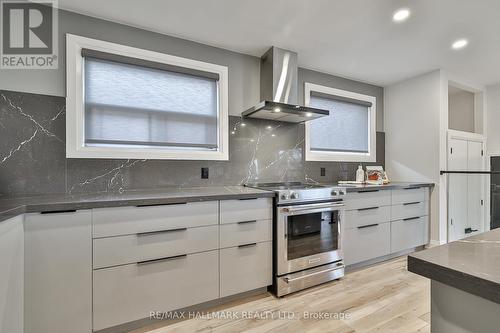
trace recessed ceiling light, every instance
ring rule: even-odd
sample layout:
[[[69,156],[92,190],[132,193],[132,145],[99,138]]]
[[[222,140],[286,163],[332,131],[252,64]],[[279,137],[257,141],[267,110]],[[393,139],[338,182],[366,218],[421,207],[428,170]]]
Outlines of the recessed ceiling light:
[[[410,15],[410,13],[409,9],[405,9],[400,9],[396,11],[393,15],[393,21],[396,22],[402,22],[408,19]]]
[[[452,47],[452,48],[456,50],[461,49],[467,46],[468,44],[468,40],[466,39],[460,39],[453,42]]]

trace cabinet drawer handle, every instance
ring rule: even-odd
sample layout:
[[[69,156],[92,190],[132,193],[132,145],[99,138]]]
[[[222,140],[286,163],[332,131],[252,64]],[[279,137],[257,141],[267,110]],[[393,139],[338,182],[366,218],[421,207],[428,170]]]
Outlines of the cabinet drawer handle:
[[[403,219],[403,221],[407,221],[420,219],[420,217],[410,217],[412,218],[407,218]]]
[[[177,229],[173,229],[161,230],[157,231],[145,232],[137,233],[137,236],[146,236],[158,234],[175,232],[186,231],[187,231],[187,228],[175,228]]]
[[[403,203],[404,206],[410,205],[414,205],[422,203],[420,202],[410,202],[408,203]]]
[[[251,200],[256,200],[259,198],[253,197],[249,198],[239,198],[238,200],[242,201]]]
[[[155,263],[160,262],[173,260],[185,258],[187,257],[187,254],[181,254],[183,255],[179,255],[161,258],[148,260],[140,261],[135,264],[139,265],[143,265]]]
[[[372,190],[361,190],[357,192],[359,193],[368,193],[375,192],[379,192],[379,190],[374,189]]]
[[[377,226],[380,224],[376,223],[378,224],[373,224],[361,226],[356,227],[359,229],[361,229],[368,228]]]
[[[367,207],[369,208],[364,208],[358,209],[358,211],[362,211],[375,210],[380,208],[378,207]]]
[[[419,189],[422,188],[418,186],[414,186],[412,187],[411,185],[410,187],[406,187],[402,189],[405,190],[410,190],[415,189]]]
[[[251,243],[247,244],[239,245],[238,248],[243,248],[256,246],[258,244],[256,243]]]
[[[40,213],[43,214],[56,214],[69,213],[73,213],[77,211],[75,210],[56,210],[54,211],[44,211]]]
[[[176,203],[164,203],[148,204],[144,204],[136,205],[136,207],[146,207],[163,206],[181,205],[184,205],[188,203],[186,202],[180,202]]]
[[[258,221],[256,220],[250,220],[246,221],[242,221],[236,223],[238,224],[244,224],[255,223]]]

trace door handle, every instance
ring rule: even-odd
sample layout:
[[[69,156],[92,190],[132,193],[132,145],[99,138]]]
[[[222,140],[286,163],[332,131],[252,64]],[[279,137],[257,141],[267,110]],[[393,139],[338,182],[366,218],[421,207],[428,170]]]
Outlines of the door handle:
[[[161,262],[185,258],[187,257],[187,254],[181,254],[183,255],[179,255],[173,256],[160,258],[147,260],[137,262],[136,264],[139,265],[143,265]]]
[[[171,229],[155,231],[145,232],[135,234],[140,237],[141,236],[146,236],[158,234],[165,233],[178,232],[183,231],[187,231],[187,228],[178,228],[174,229]]]
[[[375,210],[380,208],[378,207],[367,207],[369,208],[364,208],[358,209],[358,211],[362,211]]]
[[[368,228],[377,226],[380,224],[376,223],[378,224],[372,224],[361,226],[356,227],[359,229],[361,229]]]
[[[256,220],[250,220],[246,221],[242,221],[236,223],[238,224],[242,224],[255,223],[258,221]]]
[[[412,218],[407,218],[403,219],[403,221],[407,221],[420,219],[420,217],[410,217]]]
[[[238,248],[243,248],[256,246],[258,244],[256,243],[251,243],[247,244],[239,245]]]
[[[403,203],[404,206],[411,205],[420,204],[420,202],[411,202],[407,203]]]

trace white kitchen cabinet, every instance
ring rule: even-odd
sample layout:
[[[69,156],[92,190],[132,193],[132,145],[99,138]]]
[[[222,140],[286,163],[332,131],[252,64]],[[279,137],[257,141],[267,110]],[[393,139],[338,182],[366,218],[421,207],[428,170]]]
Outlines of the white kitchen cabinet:
[[[145,260],[206,251],[215,250],[219,248],[219,227],[216,225],[202,227],[169,229],[159,232],[110,237],[93,239],[93,268],[96,269],[133,263]]]
[[[239,245],[257,242],[272,241],[272,220],[252,220],[244,222],[227,224],[220,225],[220,244],[221,248],[239,246]]]
[[[365,207],[353,210],[349,210],[345,212],[345,219],[346,223],[344,226],[345,229],[350,229],[372,224],[379,223],[389,222],[391,214],[391,206],[375,206],[373,207]]]
[[[428,216],[422,216],[418,217],[408,218],[391,222],[391,252],[394,253],[423,245],[425,240],[425,233],[428,229]]]
[[[24,246],[23,223],[23,216],[19,216],[8,220],[0,222],[0,265],[1,269],[0,280],[0,332],[11,333],[23,333],[23,299],[24,295],[23,291],[24,287]]]
[[[218,250],[186,255],[163,260],[107,268],[94,271],[93,306],[94,331],[149,317],[151,311],[170,311],[219,298],[219,269]]]
[[[88,333],[92,332],[92,247],[91,214],[90,209],[74,212],[65,212],[45,214],[26,214],[25,219],[25,228],[24,249],[25,253],[24,333],[53,333],[57,332]]]
[[[272,219],[272,199],[266,198],[253,198],[249,199],[229,200],[220,201],[220,224],[243,222],[241,221],[258,220],[267,220]]]
[[[93,224],[93,330],[105,329],[148,317],[151,311],[170,311],[272,285],[272,199],[265,198],[246,200],[211,201],[161,206],[102,208],[92,210]]]
[[[93,217],[93,234],[94,238],[124,235],[146,232],[159,231],[167,229],[181,228],[214,225],[218,224],[218,201],[207,201],[205,202],[193,202],[174,204],[152,206],[132,207],[119,207],[95,209],[92,211]]]
[[[485,185],[485,175],[480,175],[469,174],[467,177],[467,193],[468,197],[467,214],[467,227],[468,227],[481,233],[484,229],[485,211],[484,207]],[[469,141],[468,144],[468,170],[477,171],[484,170],[483,144],[481,142]]]
[[[351,210],[363,208],[376,207],[391,206],[391,191],[383,190],[372,189],[368,189],[357,192],[348,193],[345,203],[345,210]]]
[[[220,283],[221,297],[228,296],[268,286],[272,284],[272,242],[262,242],[260,243],[254,243],[246,244],[235,247],[223,249],[220,250]]]
[[[448,174],[448,241],[454,241],[471,235],[471,233],[466,233],[466,230],[482,232],[484,228],[484,220],[485,216],[484,207],[485,183],[484,175],[460,174]],[[456,138],[452,136],[448,140],[448,170],[455,171],[480,171],[484,170],[483,142],[464,138]]]
[[[343,249],[345,264],[350,265],[390,254],[391,245],[390,222],[386,222],[362,226],[345,230],[343,238]]]
[[[378,258],[427,244],[429,240],[429,228],[428,224],[429,206],[429,187],[424,187],[399,188],[399,189],[349,193],[345,202],[346,209],[343,227],[343,252],[346,265],[351,265]],[[409,223],[402,224],[403,220]]]

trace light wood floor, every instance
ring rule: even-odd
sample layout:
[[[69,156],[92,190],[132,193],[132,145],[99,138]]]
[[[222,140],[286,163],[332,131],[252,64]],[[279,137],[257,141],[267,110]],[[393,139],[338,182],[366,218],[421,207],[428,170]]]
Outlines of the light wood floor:
[[[191,319],[169,324],[157,323],[160,328],[134,331],[134,333],[142,332],[153,333],[182,332],[310,332],[330,332],[334,333],[361,332],[395,332],[399,333],[422,332],[430,332],[429,322],[430,300],[430,282],[426,279],[406,271],[406,258],[400,258],[347,274],[343,279],[329,283],[278,299],[270,295],[257,296],[209,310],[236,313],[241,317],[244,311],[261,314],[271,311],[277,316],[280,311],[289,311],[295,313],[296,319],[212,319]],[[303,312],[346,313],[350,318],[338,319],[303,319]]]

